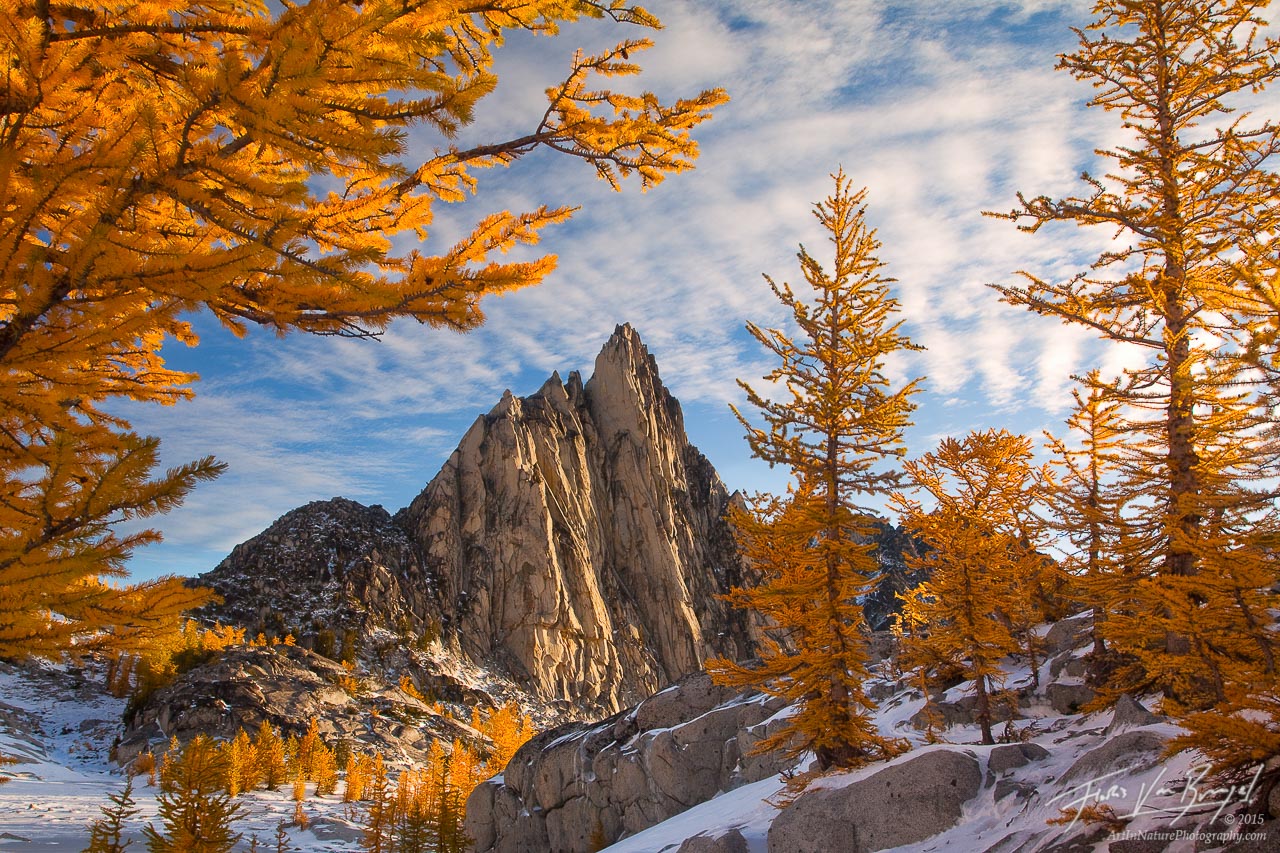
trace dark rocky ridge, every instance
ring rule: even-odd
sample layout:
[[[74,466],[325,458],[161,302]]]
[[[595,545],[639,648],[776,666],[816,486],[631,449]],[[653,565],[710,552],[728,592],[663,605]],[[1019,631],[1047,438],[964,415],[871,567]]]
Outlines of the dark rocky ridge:
[[[340,664],[298,646],[237,647],[186,673],[158,691],[131,716],[114,758],[123,766],[147,749],[163,750],[170,736],[184,742],[198,734],[231,741],[241,729],[253,733],[264,720],[283,733],[301,736],[315,718],[320,735],[332,746],[340,743],[378,751],[391,762],[425,763],[432,740],[479,739],[478,733],[414,695],[375,677],[358,679],[359,690],[343,689],[343,679],[349,675]],[[422,689],[463,703],[488,699],[466,695],[463,686],[418,677]]]
[[[226,601],[208,612],[225,622],[280,636],[289,631],[315,645],[317,633],[324,628],[334,633],[337,642],[347,630],[366,635],[375,628],[409,625],[421,630],[438,616],[434,579],[422,570],[419,553],[405,532],[381,506],[368,507],[342,497],[308,504],[287,513],[255,537],[239,545],[214,570],[199,577],[198,582],[214,588]]]

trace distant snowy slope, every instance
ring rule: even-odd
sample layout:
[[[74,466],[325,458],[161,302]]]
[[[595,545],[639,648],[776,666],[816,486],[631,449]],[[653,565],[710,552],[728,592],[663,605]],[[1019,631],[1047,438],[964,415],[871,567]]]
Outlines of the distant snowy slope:
[[[0,851],[45,851],[49,853],[79,853],[88,842],[88,824],[101,815],[100,807],[109,804],[107,796],[124,788],[125,776],[110,760],[111,746],[120,732],[124,701],[105,694],[100,684],[64,667],[45,665],[18,666],[0,662],[0,754],[18,758],[21,763],[5,768],[12,780],[0,786]],[[291,842],[296,850],[339,853],[358,851],[356,827],[344,817],[346,809],[337,796],[318,798],[310,796],[304,807],[312,822],[308,830],[289,829]],[[244,835],[237,851],[247,851],[252,833],[264,844],[274,835],[278,821],[291,819],[294,807],[287,791],[260,791],[239,798],[246,816],[235,827]],[[131,850],[142,850],[141,829],[156,817],[156,792],[141,776],[134,784],[139,813],[130,824]]]
[[[704,800],[652,825],[619,826],[609,853],[837,853],[887,848],[904,853],[1183,853],[1275,853],[1280,847],[1279,821],[1242,813],[1249,790],[1212,790],[1194,753],[1163,757],[1164,745],[1179,729],[1129,700],[1113,711],[1089,715],[1068,712],[1086,693],[1080,677],[1081,636],[1061,622],[1048,637],[1057,647],[1040,669],[1042,687],[1032,690],[1030,669],[1011,660],[1008,685],[1022,696],[1016,740],[991,746],[978,745],[979,729],[966,718],[966,684],[952,686],[936,703],[953,724],[942,733],[945,743],[928,744],[915,724],[925,699],[908,685],[887,679],[867,685],[879,699],[878,725],[883,733],[911,740],[915,749],[889,762],[817,779],[804,796],[782,811],[785,782],[750,755],[750,738],[773,726],[788,711],[760,698],[733,696],[696,675],[607,720],[549,731],[518,753],[504,775],[484,785],[487,795],[529,796],[521,815],[543,809],[536,803],[582,800],[572,807],[547,809],[560,822],[581,817],[586,831],[556,830],[557,843],[522,840],[495,824],[486,848],[513,853],[564,853],[600,848],[592,830],[611,794],[599,785],[614,775],[648,792],[632,806],[652,809],[661,790],[677,794],[709,780],[675,772],[697,752],[720,769]],[[84,677],[62,667],[0,665],[0,752],[22,760],[8,769],[13,780],[0,787],[0,851],[79,852],[87,842],[87,827],[125,779],[108,760],[123,702],[102,693],[100,676]],[[337,796],[310,797],[305,804],[309,829],[288,828],[293,848],[320,853],[356,853],[359,829]],[[294,810],[287,792],[258,792],[242,797],[244,852],[253,833],[265,844]],[[935,770],[948,762],[970,774],[971,788],[950,796],[953,814],[920,792],[947,783]],[[140,778],[136,794],[141,813],[130,826],[135,839],[156,811],[155,791]],[[828,839],[818,844],[779,841],[780,827],[790,823],[790,831]],[[1116,825],[1070,817],[1072,809],[1108,810]],[[905,838],[931,821],[939,827],[914,840],[875,847],[875,838]],[[723,731],[736,740],[715,749],[711,739]],[[935,776],[910,774],[923,767],[934,768]]]

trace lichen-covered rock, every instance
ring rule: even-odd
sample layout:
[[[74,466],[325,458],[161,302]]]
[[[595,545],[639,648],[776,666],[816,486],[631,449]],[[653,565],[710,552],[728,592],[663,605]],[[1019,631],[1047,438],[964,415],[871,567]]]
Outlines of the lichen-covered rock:
[[[782,706],[781,701],[758,695],[735,696],[711,684],[709,676],[700,672],[627,711],[594,725],[572,723],[536,736],[516,753],[500,779],[478,787],[467,803],[466,830],[481,853],[531,850],[584,853],[625,834],[635,834],[719,793],[775,774],[787,766],[779,756],[755,756],[744,762],[744,741],[754,742]]]
[[[956,825],[965,803],[979,792],[982,781],[978,760],[968,752],[946,749],[934,749],[895,763],[841,788],[811,790],[786,807],[773,822],[768,835],[769,853],[868,853],[920,841]]]

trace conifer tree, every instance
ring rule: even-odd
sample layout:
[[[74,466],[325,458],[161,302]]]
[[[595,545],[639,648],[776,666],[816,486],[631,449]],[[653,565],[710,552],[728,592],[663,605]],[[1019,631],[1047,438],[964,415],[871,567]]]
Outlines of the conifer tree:
[[[260,724],[255,736],[254,747],[255,758],[265,787],[270,790],[276,790],[287,778],[287,768],[285,754],[285,745],[278,732],[265,718]]]
[[[446,774],[448,757],[445,752],[431,755],[426,769],[402,771],[398,777],[395,798],[395,853],[426,853],[439,850],[439,825],[442,789],[432,775],[443,762]]]
[[[454,739],[451,750],[433,753],[433,759],[429,765],[427,782],[430,789],[437,849],[441,853],[463,853],[469,848],[470,840],[463,831],[466,797],[480,780],[478,772],[480,764],[472,750],[459,740]]]
[[[143,831],[149,853],[229,853],[241,836],[232,830],[232,822],[240,816],[239,807],[225,791],[227,773],[229,769],[226,757],[206,735],[197,735],[162,769],[157,813],[163,827],[163,833],[149,823]]]
[[[258,761],[257,753],[246,731],[241,729],[233,740],[221,744],[219,748],[225,752],[228,764],[227,783],[227,791],[233,797],[245,792],[254,790],[262,780],[261,766]]]
[[[275,853],[288,853],[293,850],[288,837],[285,821],[281,820],[277,823],[274,837],[275,843]]]
[[[295,771],[300,743],[297,735],[291,732],[283,742],[283,746],[286,768],[286,781],[296,774]]]
[[[364,754],[352,752],[348,756],[344,773],[344,779],[343,802],[357,802],[363,798],[364,790],[368,780],[368,771],[372,768]]]
[[[853,191],[842,170],[833,176],[836,190],[813,210],[834,247],[834,265],[830,273],[801,246],[800,269],[813,294],[812,302],[765,276],[772,290],[791,314],[799,335],[748,323],[748,331],[781,362],[766,378],[784,387],[790,398],[771,402],[741,381],[750,403],[761,411],[767,428],[756,428],[735,409],[755,456],[790,469],[798,485],[787,500],[765,495],[757,499],[751,512],[737,513],[732,519],[747,556],[765,576],[759,587],[733,590],[728,600],[772,617],[794,643],[794,651],[776,642],[767,645],[760,666],[742,666],[723,659],[707,662],[717,683],[758,687],[801,704],[782,732],[760,744],[766,749],[788,744],[793,751],[814,750],[820,769],[853,766],[896,753],[900,746],[876,732],[862,683],[868,676],[865,624],[857,598],[868,590],[879,568],[869,542],[872,516],[859,501],[896,483],[895,473],[884,464],[903,454],[901,433],[908,424],[915,381],[894,389],[884,373],[887,359],[914,348],[893,318],[898,307],[876,254],[879,244],[866,221],[865,190]]]
[[[122,853],[133,841],[122,837],[126,823],[140,811],[133,797],[133,779],[130,775],[126,780],[125,786],[120,792],[107,795],[112,805],[100,807],[103,817],[94,821],[90,828],[90,841],[82,853]]]
[[[1280,75],[1276,41],[1257,32],[1267,0],[1100,0],[1090,27],[1079,31],[1079,48],[1062,57],[1059,67],[1097,89],[1090,105],[1116,112],[1131,141],[1100,153],[1109,171],[1101,177],[1085,174],[1086,194],[1061,200],[1023,197],[1008,217],[1032,233],[1051,222],[1102,226],[1118,236],[1087,271],[1058,284],[1024,272],[1024,286],[998,288],[1007,302],[1096,331],[1104,338],[1148,351],[1149,361],[1108,386],[1107,399],[1120,405],[1128,444],[1135,457],[1126,486],[1149,503],[1132,514],[1128,550],[1136,568],[1150,571],[1134,588],[1144,604],[1127,626],[1111,625],[1119,650],[1133,656],[1146,671],[1144,687],[1162,689],[1174,705],[1198,708],[1222,696],[1208,651],[1201,612],[1217,583],[1198,577],[1228,563],[1217,528],[1237,528],[1266,515],[1273,489],[1258,482],[1275,450],[1264,440],[1267,397],[1255,373],[1258,328],[1274,320],[1256,285],[1274,273],[1280,190],[1274,178],[1274,155],[1280,148],[1280,125],[1234,111]]]
[[[165,751],[161,757],[158,770],[158,775],[162,785],[164,780],[172,771],[172,767],[174,763],[179,757],[182,751],[182,747],[176,736],[172,735]]]
[[[396,820],[396,802],[395,793],[390,787],[384,763],[381,754],[375,754],[364,798],[369,802],[367,809],[365,823],[361,830],[360,847],[366,853],[392,853]]]
[[[482,716],[479,709],[473,709],[471,726],[488,738],[492,745],[492,749],[483,761],[483,772],[488,775],[500,774],[520,747],[537,733],[531,717],[522,713],[516,703],[510,702],[490,714],[487,718]],[[481,772],[479,762],[475,762],[477,773]]]
[[[1110,397],[1096,370],[1083,379],[1083,387],[1072,391],[1074,406],[1066,425],[1079,444],[1074,448],[1065,441],[1047,434],[1055,471],[1051,488],[1046,489],[1045,498],[1051,511],[1048,522],[1070,547],[1065,549],[1066,570],[1073,574],[1077,600],[1092,611],[1093,666],[1100,666],[1106,656],[1105,625],[1109,609],[1122,610],[1121,602],[1126,595],[1123,555],[1125,505],[1129,498],[1121,483],[1125,463],[1124,442],[1119,404]]]
[[[505,263],[496,257],[515,245],[536,243],[543,228],[571,216],[569,206],[485,214],[451,246],[428,239],[436,202],[462,203],[478,189],[474,170],[510,164],[538,148],[581,160],[616,189],[631,175],[646,189],[692,166],[698,151],[690,133],[727,97],[718,89],[671,101],[601,89],[597,80],[637,74],[632,57],[652,45],[645,39],[626,39],[600,55],[577,54],[536,123],[490,139],[465,138],[479,102],[499,88],[493,54],[512,33],[557,34],[562,25],[590,17],[651,30],[660,26],[653,14],[619,0],[503,0],[466,7],[443,0],[247,4],[235,1],[111,4],[73,0],[8,5],[0,20],[5,69],[0,126],[0,476],[0,656],[60,653],[74,634],[151,621],[155,603],[183,591],[174,578],[121,589],[92,587],[95,578],[119,576],[132,550],[159,537],[155,531],[119,535],[115,523],[167,511],[223,467],[208,457],[155,476],[157,441],[131,432],[111,403],[122,398],[167,404],[189,397],[193,375],[167,368],[159,352],[166,339],[195,345],[190,315],[204,309],[238,335],[251,325],[328,335],[372,336],[398,316],[459,330],[482,323],[481,298],[537,283],[553,269],[554,256]],[[397,251],[397,236],[424,244],[420,250]]]
[[[312,716],[309,721],[308,727],[302,738],[297,741],[290,767],[291,774],[309,781],[313,780],[314,768],[317,754],[324,746],[320,737],[317,718]]]
[[[891,630],[895,645],[891,661],[896,670],[895,678],[907,680],[918,688],[925,701],[921,711],[924,722],[924,738],[926,743],[936,743],[942,740],[940,731],[946,724],[932,692],[935,685],[960,680],[962,674],[952,656],[942,643],[932,643],[927,622],[929,615],[925,606],[918,606],[912,599],[921,595],[915,586],[898,595],[903,604],[891,626]]]
[[[1172,741],[1171,748],[1196,748],[1209,759],[1218,783],[1248,783],[1260,797],[1280,782],[1280,666],[1280,632],[1275,621],[1276,519],[1274,509],[1265,515],[1232,519],[1228,512],[1212,512],[1204,523],[1201,573],[1184,580],[1184,595],[1197,605],[1186,614],[1170,609],[1188,642],[1188,654],[1180,659],[1184,666],[1172,672],[1159,668],[1169,657],[1149,654],[1142,660],[1149,668],[1181,689],[1179,695],[1188,695],[1191,685],[1211,694],[1212,706],[1201,709],[1166,700],[1165,708],[1183,716],[1179,721],[1186,733]],[[1240,451],[1238,444],[1224,443],[1215,450],[1228,454]]]
[[[149,749],[138,755],[132,763],[129,770],[130,775],[135,777],[146,774],[148,778],[146,783],[150,786],[154,786],[156,783],[157,766],[154,753]]]
[[[317,796],[325,796],[331,794],[336,790],[338,779],[337,765],[334,753],[327,745],[321,743],[314,752],[312,762],[312,778],[315,783]]]
[[[901,516],[902,525],[927,546],[920,554],[906,556],[912,569],[927,569],[931,577],[905,597],[902,621],[912,627],[902,635],[909,659],[949,662],[953,671],[974,684],[975,718],[981,729],[983,743],[994,743],[992,728],[997,709],[994,703],[1004,685],[1003,657],[1028,650],[1034,665],[1034,649],[1028,636],[1019,636],[1015,628],[1028,620],[1012,616],[1034,609],[1029,580],[1045,570],[1045,558],[1036,550],[1041,538],[1032,510],[1038,498],[1041,474],[1031,464],[1030,440],[1002,431],[990,430],[971,434],[964,439],[944,438],[937,450],[905,463],[912,485],[924,493],[929,504],[901,492],[892,499]]]

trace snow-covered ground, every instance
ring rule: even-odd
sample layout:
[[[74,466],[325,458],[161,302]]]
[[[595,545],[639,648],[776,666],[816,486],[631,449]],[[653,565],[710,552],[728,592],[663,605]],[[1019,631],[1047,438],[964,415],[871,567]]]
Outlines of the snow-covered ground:
[[[1216,849],[1223,842],[1192,834],[1176,839],[1179,829],[1187,833],[1221,806],[1220,830],[1254,831],[1236,811],[1246,796],[1240,791],[1209,793],[1194,754],[1123,762],[1096,778],[1062,778],[1081,757],[1117,733],[1106,731],[1113,715],[1059,715],[1046,705],[1023,709],[1029,718],[1016,722],[1026,741],[1044,747],[1050,755],[1005,774],[1002,794],[987,766],[993,747],[979,745],[977,727],[958,726],[944,732],[947,743],[927,746],[909,721],[923,705],[918,695],[906,689],[882,701],[878,721],[883,733],[913,740],[917,749],[895,760],[907,761],[928,749],[962,749],[977,758],[985,780],[983,789],[965,805],[962,819],[953,829],[919,843],[897,848],[902,853],[1034,850],[1082,829],[1082,825],[1055,827],[1048,823],[1069,808],[1103,804],[1124,820],[1126,833],[1169,832],[1171,840],[1166,850],[1178,853]],[[18,757],[22,763],[7,768],[12,781],[0,786],[0,851],[81,851],[86,844],[89,824],[99,815],[109,793],[121,790],[126,778],[108,759],[124,703],[101,692],[101,679],[85,680],[63,668],[48,666],[36,672],[0,664],[0,754]],[[685,839],[701,834],[716,838],[736,828],[754,853],[764,853],[783,781],[773,778],[730,791],[606,849],[612,853],[674,853]],[[257,836],[263,850],[272,850],[277,823],[287,821],[291,847],[299,851],[357,851],[358,817],[336,796],[307,798],[304,807],[311,824],[305,830],[292,825],[294,806],[287,790],[276,792],[258,791],[239,799],[244,816],[237,825],[245,851],[251,834]],[[140,839],[143,826],[156,818],[155,790],[141,776],[134,791],[140,813],[131,821],[132,836]],[[849,785],[885,767],[881,764],[815,781],[813,788]],[[1166,738],[1178,731],[1170,723],[1155,722],[1142,728]],[[1016,688],[1030,679],[1026,669],[1013,672],[1008,686]],[[964,686],[952,690],[948,698],[960,699]]]
[[[119,733],[124,701],[103,693],[100,679],[85,680],[62,667],[49,666],[35,670],[0,663],[0,754],[20,759],[20,763],[4,768],[12,779],[0,787],[0,851],[46,851],[50,853],[79,853],[87,844],[90,825],[108,803],[107,795],[123,789],[126,777],[108,758],[114,740]],[[289,825],[290,844],[298,851],[357,851],[358,828],[338,796],[308,797],[303,806],[311,825],[305,830]],[[248,850],[250,836],[257,835],[262,850],[273,850],[276,828],[281,819],[291,824],[295,807],[288,789],[275,792],[259,791],[237,798],[244,816],[235,827],[244,836],[237,849]],[[139,813],[131,820],[129,837],[137,839],[131,850],[142,849],[142,828],[156,819],[156,789],[147,785],[145,776],[135,779],[134,796]]]
[[[978,759],[985,787],[964,806],[962,817],[952,829],[920,842],[893,848],[894,853],[1010,853],[1043,850],[1101,824],[1061,823],[1064,813],[1090,806],[1109,808],[1125,825],[1117,834],[1101,833],[1098,841],[1074,849],[1107,851],[1110,841],[1164,834],[1168,840],[1165,853],[1206,853],[1230,843],[1256,833],[1255,817],[1239,813],[1250,791],[1215,790],[1205,777],[1207,769],[1196,754],[1184,752],[1168,758],[1140,754],[1119,761],[1104,774],[1063,779],[1077,761],[1115,735],[1137,727],[1129,726],[1107,732],[1113,713],[1060,715],[1046,704],[1021,709],[1025,718],[1015,722],[1023,741],[1045,747],[1048,757],[1003,774],[1004,787],[997,787],[987,761],[995,746],[982,746],[978,726],[955,726],[942,733],[945,743],[929,745],[909,721],[924,705],[916,691],[903,690],[880,703],[877,721],[881,734],[911,740],[914,749],[893,762],[910,761],[929,749],[963,749]],[[687,838],[700,834],[713,839],[737,829],[753,853],[768,853],[767,836],[786,786],[779,778],[771,778],[727,792],[605,849],[605,853],[674,853]],[[814,780],[808,790],[844,787],[876,773],[888,766],[883,763]],[[1005,686],[1016,689],[1030,685],[1030,669],[1014,665]],[[1171,723],[1159,722],[1140,727],[1167,739],[1181,731]],[[964,697],[968,683],[952,688],[943,698],[953,701]],[[1217,814],[1220,820],[1209,832],[1196,828]],[[1042,684],[1049,680],[1047,662],[1041,672]],[[1078,681],[1060,676],[1058,683]]]

